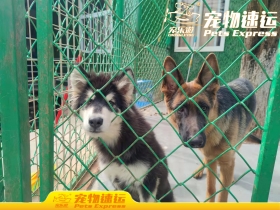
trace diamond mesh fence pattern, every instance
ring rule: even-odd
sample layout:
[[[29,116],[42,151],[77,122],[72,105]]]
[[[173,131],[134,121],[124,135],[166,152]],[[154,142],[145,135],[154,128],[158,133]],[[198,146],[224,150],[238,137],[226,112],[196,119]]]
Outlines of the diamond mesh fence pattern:
[[[99,1],[75,0],[71,1],[53,1],[53,16],[54,74],[54,103],[53,110],[56,117],[54,132],[54,166],[55,190],[67,190],[86,187],[92,179],[82,180],[96,159],[96,153],[92,140],[82,131],[80,119],[73,117],[67,101],[72,96],[68,91],[69,82],[68,78],[75,62],[80,61],[87,71],[104,72],[118,71],[117,67],[128,66],[133,68],[139,81],[152,81],[147,85],[142,85],[142,90],[149,91],[161,76],[161,65],[147,50],[143,50],[145,43],[152,44],[151,48],[161,60],[169,53],[165,45],[166,35],[161,42],[154,41],[160,31],[144,24],[140,25],[139,20],[151,11],[140,12],[138,8],[143,4],[147,8],[151,6],[156,7],[159,3],[145,3],[138,1],[125,1],[122,13],[125,23],[120,27],[115,11],[119,4],[115,1]],[[38,196],[40,167],[39,166],[39,132],[38,87],[37,47],[36,14],[36,0],[26,0],[26,28],[27,56],[29,100],[30,138],[31,148],[32,196]],[[150,104],[149,100],[157,101],[163,100],[158,85],[149,95],[149,99],[142,97],[137,104],[139,108]],[[146,30],[151,30],[153,36],[147,37],[139,31],[144,26]],[[162,14],[158,9],[155,15],[163,21]],[[164,11],[166,1],[160,5]],[[149,74],[145,74],[146,69],[150,69]],[[153,24],[157,25],[156,17]]]
[[[25,20],[26,18],[26,35],[27,57],[28,84],[29,112],[30,136],[31,153],[30,156],[31,166],[32,180],[31,180],[33,196],[38,196],[36,193],[38,189],[39,185],[39,181],[38,177],[39,173],[39,126],[38,128],[39,122],[39,118],[38,95],[38,73],[37,62],[38,64],[37,55],[37,45],[36,22],[36,5],[35,1],[25,1],[26,13]]]
[[[136,75],[137,81],[151,81],[150,85],[142,84],[142,90],[149,91],[153,88],[152,94],[149,92],[149,100],[145,97],[139,97],[138,107],[143,107],[148,105],[153,101],[158,101],[162,100],[162,96],[157,85],[154,89],[152,85],[158,81],[161,76],[161,64],[154,58],[153,54],[162,60],[168,54],[165,43],[166,39],[166,32],[161,41],[157,40],[158,33],[162,33],[159,29],[163,23],[163,14],[159,9],[155,10],[152,25],[147,26],[138,22],[141,16],[149,15],[150,10],[145,9],[151,7],[155,8],[159,6],[164,11],[166,6],[166,2],[160,3],[154,2],[152,3],[136,1],[126,1],[120,6],[121,1],[83,1],[53,1],[54,40],[54,78],[55,105],[62,104],[58,102],[58,99],[62,100],[67,93],[67,89],[70,83],[68,79],[70,73],[73,68],[73,64],[76,60],[81,63],[87,71],[104,72],[112,72],[119,71],[119,67],[128,66],[133,68]],[[69,109],[69,105],[67,104],[59,107],[56,111],[62,110],[61,118],[58,122],[55,132],[56,143],[55,144],[55,175],[57,182],[55,189],[66,189],[83,188],[90,183],[93,176],[87,180],[79,180],[90,168],[95,159],[96,155],[92,140],[82,131],[80,119],[71,117],[73,110]],[[144,48],[147,44],[153,45],[149,48],[155,52],[152,54]],[[156,18],[161,18],[161,25],[157,26]],[[149,37],[143,36],[146,34],[145,30],[151,34]],[[118,19],[121,15],[125,21],[122,22]],[[140,13],[140,7],[142,7],[146,10]],[[68,99],[71,100],[71,92]],[[140,30],[145,33],[139,34]],[[153,29],[154,24],[157,28]]]
[[[99,182],[104,188],[108,189],[98,177],[101,172],[95,165],[98,154],[93,141],[83,130],[81,118],[76,110],[71,109],[70,75],[77,65],[83,66],[86,71],[109,72],[116,77],[116,73],[123,72],[124,68],[129,66],[133,69],[136,79],[133,83],[137,91],[133,104],[140,108],[152,105],[161,119],[149,132],[142,136],[135,133],[135,140],[133,144],[142,140],[156,157],[155,152],[144,142],[147,134],[157,128],[158,124],[165,121],[172,127],[175,133],[179,136],[178,132],[169,120],[171,115],[175,113],[182,105],[178,107],[171,113],[164,115],[155,104],[164,99],[160,90],[160,86],[165,76],[162,76],[164,58],[170,54],[170,39],[167,35],[170,26],[176,26],[169,20],[165,21],[167,9],[174,10],[175,1],[162,0],[52,0],[53,26],[53,86],[54,98],[53,111],[55,115],[54,124],[54,190],[75,190],[88,189],[93,182]],[[26,32],[29,106],[30,138],[31,149],[30,160],[32,176],[32,197],[38,196],[40,186],[39,182],[40,168],[45,166],[39,164],[39,131],[45,128],[39,128],[40,113],[38,107],[38,70],[37,48],[36,13],[41,9],[36,7],[36,0],[26,0]],[[266,36],[253,49],[247,49],[241,38],[237,37],[243,45],[244,49],[233,63],[240,61],[245,54],[250,54],[262,68],[266,78],[251,94],[241,101],[222,78],[222,74],[227,74],[226,68],[221,75],[215,75],[214,79],[218,79],[221,85],[225,85],[238,102],[216,119],[212,121],[208,121],[206,126],[197,133],[197,135],[205,130],[210,125],[215,127],[229,145],[228,149],[207,164],[203,163],[196,150],[189,148],[203,165],[197,173],[204,168],[208,168],[215,176],[217,180],[221,183],[220,179],[212,170],[209,165],[226,153],[233,150],[240,156],[248,168],[244,173],[234,180],[232,184],[216,191],[213,196],[225,189],[237,202],[239,197],[231,192],[231,187],[249,173],[256,173],[256,169],[251,167],[236,148],[252,133],[258,129],[265,130],[251,112],[255,126],[235,145],[231,145],[229,140],[216,123],[220,119],[237,106],[242,106],[249,110],[245,103],[248,98],[265,84],[272,81],[272,75],[268,75],[262,64],[254,54],[253,50],[264,41]],[[188,182],[195,174],[182,180],[178,180],[171,170],[162,162],[180,149],[185,144],[179,141],[177,147],[163,159],[158,161],[147,173],[160,163],[166,167],[170,174],[170,178],[176,183],[171,190],[178,188],[185,188],[187,196],[192,196],[196,201],[200,201],[188,186]],[[191,57],[192,52],[198,55],[205,61],[204,57],[199,51],[214,39],[213,35],[197,50],[193,50],[186,38],[182,39],[189,48],[191,52],[178,66]],[[185,104],[189,101],[195,104],[207,119],[203,111],[195,101],[195,97],[207,88],[206,86],[193,97],[186,96]],[[4,179],[1,173],[2,162],[1,143],[1,130],[0,133],[0,197]],[[99,139],[113,156],[117,160],[123,163],[121,155],[115,156],[103,140]],[[204,8],[213,11],[207,1],[200,1]],[[123,121],[127,123],[123,116],[127,109],[120,114],[116,113]],[[98,93],[105,97],[100,89],[94,90],[94,94]],[[139,182],[146,174],[134,178]],[[247,6],[250,1],[247,1],[241,9]],[[129,129],[134,130],[131,126],[127,125]],[[132,173],[126,165],[123,166]],[[264,11],[268,10],[263,6]],[[86,106],[87,102],[81,106]],[[129,188],[130,184],[124,188]],[[147,186],[142,186],[147,190]],[[153,193],[149,192],[153,198]],[[123,152],[128,151],[130,147]]]
[[[84,31],[81,39],[77,34],[82,30],[78,23],[79,21],[83,22],[85,27],[90,31],[98,24],[97,20],[92,17],[88,18],[89,14],[89,8],[85,8],[79,19],[74,20],[70,17],[79,14],[79,6],[67,1],[63,2],[57,1],[53,3],[54,51],[54,74],[55,112],[56,119],[55,136],[55,143],[54,147],[55,157],[55,176],[56,180],[54,188],[56,190],[74,189],[79,180],[84,174],[85,168],[80,161],[83,161],[89,168],[95,158],[95,154],[92,142],[90,142],[81,129],[80,124],[77,120],[67,117],[67,110],[65,105],[65,101],[67,96],[67,75],[69,72],[69,67],[68,63],[74,61],[79,52],[78,49],[79,47],[86,52],[91,51],[94,46],[89,40],[88,33],[87,35]]]

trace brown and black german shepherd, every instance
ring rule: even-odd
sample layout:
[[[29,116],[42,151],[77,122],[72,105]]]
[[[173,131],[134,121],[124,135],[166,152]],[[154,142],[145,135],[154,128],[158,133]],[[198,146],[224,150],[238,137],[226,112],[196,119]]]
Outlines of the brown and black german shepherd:
[[[220,179],[223,184],[222,189],[231,185],[233,179],[235,160],[235,150],[230,150],[215,161],[211,163],[210,162],[230,147],[228,143],[214,125],[209,124],[202,133],[196,134],[207,125],[207,119],[193,102],[186,100],[186,97],[171,76],[163,71],[164,79],[160,90],[164,93],[164,100],[169,114],[184,102],[183,106],[170,116],[170,121],[179,132],[183,141],[185,146],[189,146],[193,148],[199,148],[204,156],[204,164],[210,163],[209,167],[217,174],[217,166],[220,165]],[[213,80],[206,89],[194,98],[195,101],[211,122],[217,118],[238,102],[230,91],[226,86],[220,86],[218,79],[214,79],[212,72],[206,63],[203,63],[202,67],[196,78],[190,82],[185,82],[181,74],[178,69],[173,71],[176,67],[176,63],[169,55],[164,62],[164,67],[167,72],[171,72],[178,82],[188,97],[192,97],[202,89],[212,78]],[[227,138],[231,145],[234,146],[245,136],[248,131],[248,127],[252,120],[250,114],[243,105],[239,104],[218,120],[215,123]],[[246,98],[254,89],[250,82],[245,79],[239,78],[227,84],[241,101]],[[215,202],[215,196],[208,198],[216,192],[216,179],[211,171],[207,168],[207,191],[206,195],[210,202]],[[206,60],[214,71],[216,75],[219,75],[219,69],[217,60],[215,54],[209,54]],[[251,95],[244,103],[253,114],[256,106],[256,100],[255,95]],[[218,202],[227,202],[228,196],[228,190],[223,190],[218,196]],[[195,178],[200,178],[204,174],[202,170],[194,175]],[[196,172],[203,167],[202,164]]]

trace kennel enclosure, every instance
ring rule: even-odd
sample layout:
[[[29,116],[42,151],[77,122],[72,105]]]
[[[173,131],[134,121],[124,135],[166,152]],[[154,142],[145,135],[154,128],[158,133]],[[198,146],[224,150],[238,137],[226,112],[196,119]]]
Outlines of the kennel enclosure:
[[[192,53],[194,57],[189,78],[193,78],[197,73],[197,67],[209,52],[203,52],[203,48],[220,45],[224,42],[213,36],[199,39],[198,47],[193,45],[194,39],[184,37],[177,39],[168,36],[169,28],[176,26],[174,22],[175,16],[168,16],[168,11],[176,11],[176,3],[185,2],[195,6],[202,14],[216,10],[223,12],[228,3],[229,9],[241,12],[245,10],[251,1],[238,2],[233,0],[206,1],[202,0],[190,1],[156,0],[3,0],[1,10],[1,23],[3,30],[0,36],[2,45],[1,56],[3,60],[0,71],[0,201],[25,201],[38,200],[43,201],[52,190],[78,190],[87,189],[93,180],[98,181],[98,169],[94,166],[98,155],[92,140],[83,130],[78,112],[70,107],[71,94],[69,90],[69,76],[77,65],[82,65],[88,71],[118,73],[128,66],[133,69],[136,79],[134,83],[137,90],[134,103],[139,108],[154,106],[162,121],[168,121],[169,116],[160,112],[156,104],[164,99],[159,89],[162,81],[163,59],[170,54],[177,60],[179,69],[187,69]],[[269,83],[270,91],[265,123],[261,123],[253,116],[256,126],[249,132],[252,133],[258,129],[263,131],[262,141],[257,168],[252,168],[247,162],[248,170],[239,177],[237,181],[249,172],[255,174],[255,184],[252,194],[252,201],[267,201],[280,135],[278,129],[280,112],[278,108],[280,97],[280,85],[279,78],[280,58],[279,45],[275,61],[273,75],[269,75],[259,59],[253,53],[256,48],[269,37],[263,37],[252,49],[247,49],[241,37],[227,37],[224,44],[225,49],[236,47],[231,54],[225,50],[217,53],[221,61],[222,74],[217,77],[222,85],[240,75],[233,70],[239,68],[242,56],[249,54],[262,68],[265,79],[255,88],[254,93]],[[184,187],[190,196],[195,196],[187,186],[189,177],[183,182],[176,181],[176,187]],[[175,52],[175,46],[179,49],[185,47],[189,50],[184,53]],[[269,12],[263,1],[259,0],[262,10]],[[183,70],[183,75],[186,79],[187,70]],[[276,28],[270,30],[279,30],[279,21]],[[178,148],[184,145],[178,141]],[[249,134],[239,141],[243,142]],[[228,188],[229,193],[238,201]],[[135,140],[144,140],[141,136]],[[244,105],[243,100],[237,103]],[[170,171],[172,179],[176,179]],[[235,145],[231,149],[236,150]]]

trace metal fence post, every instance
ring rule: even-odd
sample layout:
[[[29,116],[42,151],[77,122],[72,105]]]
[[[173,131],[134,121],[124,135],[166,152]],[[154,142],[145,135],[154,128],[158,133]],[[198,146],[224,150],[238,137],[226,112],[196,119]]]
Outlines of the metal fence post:
[[[52,16],[52,0],[36,0],[37,26],[37,38],[38,60],[38,70],[39,78],[38,82],[39,96],[39,126],[40,130],[39,134],[40,164],[40,201],[44,201],[50,192],[53,191],[54,183],[54,134],[53,136],[54,128],[54,114],[53,77],[53,30],[52,23],[53,25]]]
[[[115,27],[118,26],[118,28],[115,33],[116,35],[114,39],[114,57],[114,61],[117,66],[117,69],[121,67],[122,63],[122,33],[123,23],[122,23],[124,11],[124,0],[119,0],[117,1],[116,2],[116,15],[119,17],[116,17],[115,23]]]
[[[174,42],[174,37],[171,37],[167,36],[166,43],[168,49],[169,49],[173,48],[171,47]],[[172,12],[176,10],[175,5],[177,2],[177,0],[171,0],[170,3],[169,8],[171,9],[170,11]],[[170,17],[174,22],[175,20],[175,15],[172,15],[172,17]],[[166,14],[167,16],[169,15],[167,14]]]
[[[141,42],[137,39],[135,37],[135,45],[134,56],[138,56],[135,58],[134,63],[134,74],[135,78],[138,78],[139,66],[139,56],[136,55],[138,54],[140,50],[140,46]],[[136,11],[137,11],[137,19],[136,26],[135,30],[136,34],[141,41],[141,32],[142,16],[142,5],[140,4],[141,2],[142,1],[138,0],[139,5]]]
[[[273,173],[277,152],[280,136],[279,127],[280,129],[280,120],[279,122],[280,115],[280,111],[279,107],[280,101],[280,42],[279,42],[274,71],[273,80],[271,86],[271,88],[264,127],[264,129],[260,151],[254,186],[252,197],[252,202],[267,202],[269,194]]]
[[[1,45],[0,52],[1,61],[0,72],[0,83],[1,119],[1,123],[3,151],[3,157],[5,177],[5,201],[10,202],[27,202],[31,201],[31,191],[30,150],[29,132],[28,111],[28,87],[26,57],[26,39],[25,16],[25,8],[24,1],[20,0],[3,0],[0,7],[1,27],[0,41]]]

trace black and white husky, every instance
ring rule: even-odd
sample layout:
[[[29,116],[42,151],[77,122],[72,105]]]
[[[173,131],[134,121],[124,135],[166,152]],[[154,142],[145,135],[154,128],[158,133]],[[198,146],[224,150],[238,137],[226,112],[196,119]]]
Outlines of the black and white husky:
[[[110,81],[112,74],[104,73],[97,74],[92,72],[88,74],[81,67],[80,70],[84,75],[83,77],[78,70],[74,70],[70,78],[72,89],[72,105],[74,109],[79,109],[79,113],[83,121],[83,128],[94,139],[99,152],[98,157],[101,167],[109,165],[104,172],[117,190],[125,190],[131,193],[132,197],[137,201],[144,202],[153,202],[154,200],[151,194],[158,200],[162,202],[170,202],[174,201],[173,194],[168,179],[168,171],[164,165],[158,161],[165,157],[164,151],[157,141],[150,125],[145,120],[135,106],[125,111],[133,101],[133,96],[135,89],[130,79],[134,80],[133,72],[129,68],[125,70],[126,74],[123,72]],[[94,91],[90,84],[96,89],[100,89],[104,97],[99,93]],[[144,142],[136,137],[134,132],[140,137],[144,136]],[[122,113],[122,118],[115,113]],[[113,107],[114,111],[110,108],[109,103]],[[119,161],[117,157],[121,159],[124,164]],[[166,159],[164,162],[167,165]],[[155,156],[152,151],[157,155]],[[132,128],[131,130],[128,125]]]

